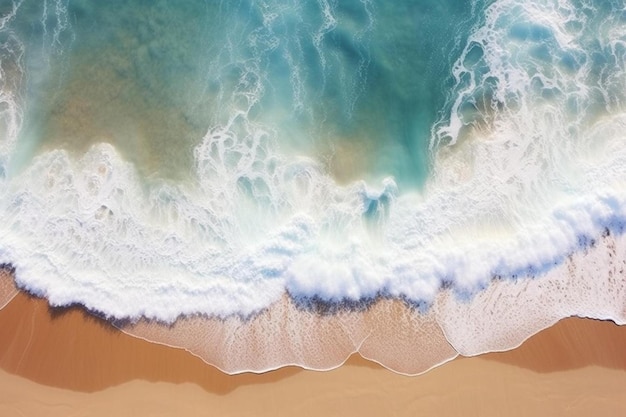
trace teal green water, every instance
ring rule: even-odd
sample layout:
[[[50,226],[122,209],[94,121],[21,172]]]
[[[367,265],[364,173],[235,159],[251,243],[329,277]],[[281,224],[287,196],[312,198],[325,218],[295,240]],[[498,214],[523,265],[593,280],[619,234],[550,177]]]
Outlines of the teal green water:
[[[31,79],[26,121],[20,142],[25,161],[39,149],[63,148],[84,153],[93,143],[110,142],[145,175],[185,179],[193,165],[193,149],[209,129],[226,124],[240,111],[246,120],[237,122],[241,135],[250,135],[254,129],[266,129],[287,155],[307,155],[319,161],[341,182],[393,176],[402,188],[420,187],[428,174],[431,127],[442,109],[452,82],[451,66],[473,21],[470,2],[440,1],[369,2],[365,1],[323,1],[225,2],[193,0],[182,4],[165,1],[107,2],[70,1],[62,14],[56,15],[55,3],[25,2],[15,24],[20,36],[32,44],[26,60]]]

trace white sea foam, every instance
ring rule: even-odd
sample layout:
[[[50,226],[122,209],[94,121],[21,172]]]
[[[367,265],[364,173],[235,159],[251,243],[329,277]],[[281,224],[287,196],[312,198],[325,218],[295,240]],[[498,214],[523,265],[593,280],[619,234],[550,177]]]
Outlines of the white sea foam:
[[[467,298],[488,287],[495,275],[504,279],[539,277],[563,263],[571,253],[583,251],[606,232],[622,234],[626,215],[626,112],[624,108],[626,32],[616,21],[604,23],[609,29],[597,32],[601,22],[567,2],[523,2],[500,0],[488,8],[483,26],[476,28],[453,69],[456,84],[451,93],[448,113],[433,130],[433,173],[421,194],[402,192],[390,178],[382,184],[357,183],[339,187],[312,158],[285,158],[275,141],[275,127],[248,117],[265,92],[263,66],[251,59],[242,63],[241,79],[226,107],[229,117],[212,126],[194,152],[196,176],[191,184],[145,183],[111,145],[97,145],[77,160],[61,149],[39,155],[22,171],[4,182],[0,191],[0,262],[16,265],[18,284],[60,306],[77,302],[112,317],[146,317],[171,322],[181,315],[252,315],[280,299],[286,290],[294,297],[314,297],[334,302],[388,295],[422,305],[431,305],[442,288],[450,286],[456,295]],[[3,85],[0,101],[9,105],[3,108],[5,159],[9,157],[21,120],[14,86]],[[334,26],[331,10],[323,6],[325,19],[319,33],[320,38]],[[601,63],[592,56],[595,44],[611,59]]]
[[[0,60],[0,181],[5,178],[9,159],[14,149],[23,116],[22,108],[18,104],[20,100],[19,94],[23,76],[22,57],[24,52],[22,44],[15,36],[10,33],[0,41],[0,52],[3,56]],[[10,11],[5,15],[0,17],[0,32],[7,31],[8,26],[13,19],[19,7],[19,3],[14,3]]]

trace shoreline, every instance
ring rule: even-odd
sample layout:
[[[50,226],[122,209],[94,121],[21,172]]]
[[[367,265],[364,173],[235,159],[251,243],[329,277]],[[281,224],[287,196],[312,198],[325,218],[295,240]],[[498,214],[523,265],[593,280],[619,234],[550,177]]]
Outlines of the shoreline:
[[[303,369],[323,371],[339,368],[355,353],[396,373],[404,375],[421,375],[448,362],[459,355],[467,357],[516,349],[529,338],[566,317],[577,316],[613,321],[618,324],[626,324],[626,282],[621,276],[626,257],[626,235],[604,237],[587,250],[572,255],[541,277],[510,280],[496,280],[469,301],[457,297],[449,290],[441,291],[430,308],[423,313],[399,300],[383,298],[369,304],[367,308],[338,310],[332,314],[320,314],[301,308],[288,294],[255,316],[243,318],[238,316],[215,318],[200,315],[182,317],[170,325],[142,318],[136,322],[102,319],[100,314],[88,311],[79,304],[67,307],[49,307],[46,299],[39,299],[54,317],[76,311],[133,338],[182,350],[226,374],[262,373],[292,366]],[[0,274],[0,306],[15,298],[29,297],[27,292],[18,292],[12,270],[5,267]]]
[[[172,345],[135,335],[90,312],[82,306],[58,307],[50,306],[45,299],[15,289],[12,297],[0,311],[0,365],[4,369],[7,362],[7,347],[18,350],[19,340],[25,327],[30,327],[31,334],[25,350],[31,349],[35,331],[55,336],[55,342],[62,342],[69,333],[73,333],[79,344],[75,348],[80,354],[88,341],[86,336],[78,336],[82,329],[112,345],[122,341],[120,349],[128,347],[142,349],[144,344],[162,355],[188,356],[192,360],[214,370],[227,377],[256,376],[293,369],[308,372],[330,372],[347,364],[354,364],[383,369],[397,375],[410,378],[418,378],[437,368],[456,360],[479,358],[499,361],[542,372],[563,371],[575,366],[601,365],[606,367],[626,370],[626,357],[619,356],[616,347],[626,348],[626,326],[607,320],[575,316],[566,317],[528,337],[518,346],[500,351],[492,351],[469,356],[458,354],[454,357],[430,368],[422,373],[410,375],[395,371],[374,359],[368,358],[356,351],[348,355],[342,363],[335,367],[326,369],[309,368],[298,364],[289,364],[263,371],[246,371],[230,374],[183,347]],[[557,356],[550,350],[540,353],[538,349],[549,340],[549,345],[565,352],[573,347],[583,350],[581,358],[569,354],[566,359]],[[529,360],[530,356],[542,357],[538,364],[535,358]],[[603,363],[608,358],[612,360]]]
[[[539,278],[529,277],[512,280],[496,280],[469,301],[461,299],[449,290],[441,291],[428,311],[421,312],[398,300],[381,298],[361,311],[340,310],[332,315],[316,314],[300,309],[290,297],[286,296],[252,318],[231,317],[224,319],[205,317],[183,317],[167,327],[145,320],[119,328],[127,334],[171,347],[181,347],[227,373],[263,372],[294,364],[307,369],[328,370],[337,368],[354,352],[395,372],[404,375],[420,375],[453,359],[459,354],[466,357],[515,349],[535,334],[567,317],[576,316],[615,321],[619,324],[626,324],[626,282],[621,276],[626,257],[626,235],[610,235],[598,240],[594,246],[572,255]]]
[[[460,357],[419,376],[409,377],[397,374],[357,355],[353,355],[339,368],[329,371],[311,371],[291,366],[259,374],[228,375],[183,350],[145,341],[128,335],[77,307],[51,309],[45,301],[20,292],[0,314],[0,397],[0,410],[11,411],[2,415],[63,415],[55,404],[62,402],[75,411],[82,410],[91,415],[105,415],[112,412],[129,412],[123,408],[130,406],[165,416],[183,410],[195,415],[207,409],[254,415],[260,405],[272,415],[285,415],[303,410],[300,401],[309,401],[310,410],[350,412],[349,404],[370,416],[384,411],[377,402],[397,404],[398,416],[429,409],[442,415],[457,415],[462,410],[468,415],[500,414],[507,409],[510,415],[526,415],[521,411],[550,409],[557,413],[568,411],[576,415],[602,410],[608,413],[626,412],[626,405],[619,394],[626,381],[626,326],[619,326],[611,322],[569,317],[532,337],[512,351],[486,354],[471,358]],[[511,403],[525,404],[530,408],[510,409]],[[552,401],[542,400],[542,396],[549,395]],[[320,400],[312,404],[311,396]]]

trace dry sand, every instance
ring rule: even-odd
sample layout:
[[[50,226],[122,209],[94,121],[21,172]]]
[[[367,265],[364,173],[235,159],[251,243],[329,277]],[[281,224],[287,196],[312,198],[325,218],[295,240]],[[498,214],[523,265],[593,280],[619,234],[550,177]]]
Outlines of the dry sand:
[[[45,302],[20,293],[0,313],[0,416],[12,416],[237,415],[413,415],[511,416],[562,415],[626,415],[626,328],[607,322],[573,318],[567,319],[533,337],[515,351],[488,354],[475,358],[459,358],[419,377],[407,377],[395,374],[355,355],[342,367],[328,372],[307,371],[292,367],[262,374],[226,375],[185,351],[151,343],[126,335],[103,321],[86,314],[80,308],[50,309]]]

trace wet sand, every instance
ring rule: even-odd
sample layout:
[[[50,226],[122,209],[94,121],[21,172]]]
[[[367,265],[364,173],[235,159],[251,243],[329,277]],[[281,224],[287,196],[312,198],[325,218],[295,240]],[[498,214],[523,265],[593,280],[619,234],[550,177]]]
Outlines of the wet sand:
[[[418,377],[401,376],[354,355],[341,368],[326,372],[306,371],[293,366],[262,374],[226,375],[185,351],[148,342],[126,335],[107,323],[83,312],[80,308],[50,309],[45,301],[19,293],[0,313],[0,416],[131,415],[319,415],[323,413],[334,415],[505,415],[509,416],[542,415],[626,415],[626,403],[623,399],[626,385],[626,329],[609,322],[575,318],[566,319],[534,336],[517,349],[502,353],[493,353],[474,358],[459,358]]]
[[[14,282],[13,277],[9,268],[0,267],[0,309],[4,308],[15,296],[18,292]]]

